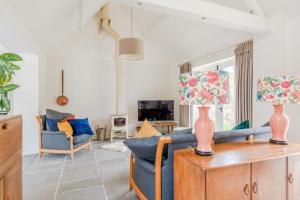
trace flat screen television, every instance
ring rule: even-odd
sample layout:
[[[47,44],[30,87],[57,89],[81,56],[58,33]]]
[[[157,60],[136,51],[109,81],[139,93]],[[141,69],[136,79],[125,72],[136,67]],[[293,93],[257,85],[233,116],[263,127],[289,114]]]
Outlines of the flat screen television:
[[[138,101],[138,119],[139,121],[143,121],[146,119],[150,121],[173,121],[174,119],[174,101],[172,100],[146,100],[144,101]]]

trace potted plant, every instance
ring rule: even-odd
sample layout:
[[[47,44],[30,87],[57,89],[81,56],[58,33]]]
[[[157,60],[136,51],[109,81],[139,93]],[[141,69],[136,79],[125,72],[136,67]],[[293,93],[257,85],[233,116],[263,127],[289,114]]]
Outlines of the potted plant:
[[[16,71],[22,69],[14,62],[22,61],[22,57],[16,54],[12,53],[2,53],[4,54],[0,54],[0,114],[8,114],[11,108],[10,101],[8,95],[8,93],[20,87],[19,85],[12,83],[12,80],[14,76]]]

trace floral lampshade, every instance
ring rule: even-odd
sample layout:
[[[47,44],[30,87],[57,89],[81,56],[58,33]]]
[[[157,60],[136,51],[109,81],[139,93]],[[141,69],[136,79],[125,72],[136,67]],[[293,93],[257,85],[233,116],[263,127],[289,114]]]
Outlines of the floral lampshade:
[[[211,71],[197,72],[189,73],[185,73],[180,75],[179,97],[180,104],[185,105],[189,105],[194,104],[206,106],[207,105],[213,105],[211,104],[217,105],[228,104],[230,99],[229,96],[229,82],[228,77],[229,77],[227,72],[222,70],[213,70]]]
[[[289,103],[294,104],[299,104],[300,102],[300,76],[293,76],[289,77],[283,76],[280,76],[276,77],[266,77],[259,79],[258,78],[257,87],[257,101],[262,102],[272,103],[274,105],[281,105]]]

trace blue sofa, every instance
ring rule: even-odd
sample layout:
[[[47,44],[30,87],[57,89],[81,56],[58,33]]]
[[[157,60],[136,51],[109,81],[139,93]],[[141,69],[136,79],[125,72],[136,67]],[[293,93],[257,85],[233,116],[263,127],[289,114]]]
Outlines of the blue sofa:
[[[171,134],[167,136],[163,136],[159,138],[156,150],[156,156],[154,161],[139,157],[132,152],[130,162],[131,169],[130,170],[130,188],[135,190],[140,199],[157,200],[173,200],[174,189],[173,180],[173,155],[175,150],[191,147],[195,147],[197,143],[195,136],[190,130],[190,134]],[[270,127],[261,127],[257,128],[245,129],[240,130],[224,131],[214,132],[214,143],[225,143],[243,141],[250,139],[267,139],[271,138],[271,131]]]
[[[41,115],[36,117],[38,123],[39,129],[39,157],[41,157],[43,152],[44,153],[63,154],[70,154],[72,160],[74,157],[74,153],[82,149],[86,148],[91,149],[90,138],[92,137],[89,135],[85,134],[77,136],[72,136],[69,138],[67,138],[66,134],[63,132],[58,131],[54,132],[46,130],[46,117],[45,115]]]

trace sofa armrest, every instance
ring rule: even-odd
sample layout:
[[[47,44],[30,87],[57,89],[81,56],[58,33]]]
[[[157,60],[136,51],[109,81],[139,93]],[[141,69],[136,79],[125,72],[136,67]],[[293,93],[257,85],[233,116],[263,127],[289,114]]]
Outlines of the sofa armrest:
[[[55,132],[49,131],[41,131],[41,146],[43,149],[47,149],[64,150],[70,150],[72,142],[71,143],[72,138],[69,140],[64,132],[59,131]]]
[[[155,168],[155,199],[157,200],[161,200],[162,192],[161,194],[162,188],[161,177],[161,173],[162,157],[164,146],[164,145],[169,144],[172,142],[172,138],[170,137],[160,137],[157,147],[156,151]]]

